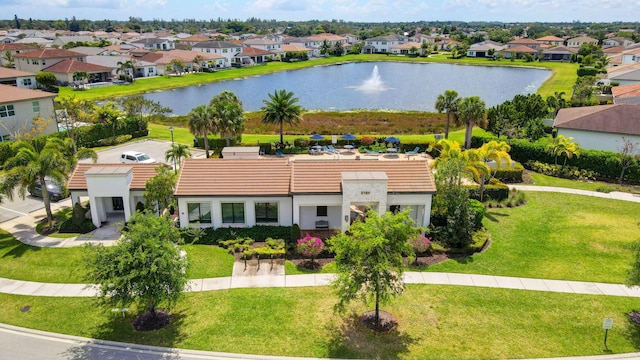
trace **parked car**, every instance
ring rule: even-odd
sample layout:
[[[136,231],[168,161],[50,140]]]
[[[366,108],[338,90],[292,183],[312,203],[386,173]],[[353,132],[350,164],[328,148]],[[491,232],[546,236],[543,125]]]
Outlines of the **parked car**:
[[[67,197],[68,195],[63,187],[56,183],[50,180],[45,180],[47,190],[49,194],[49,197],[51,201],[57,202]],[[28,188],[30,195],[36,197],[42,197],[42,190],[40,181],[36,181],[33,185]]]
[[[126,151],[121,154],[120,161],[122,163],[154,163],[157,161],[148,155],[144,153],[135,151]]]

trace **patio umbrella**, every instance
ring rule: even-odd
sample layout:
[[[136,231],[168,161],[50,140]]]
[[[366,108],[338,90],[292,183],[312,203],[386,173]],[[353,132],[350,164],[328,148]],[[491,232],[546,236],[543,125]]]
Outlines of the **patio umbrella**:
[[[316,140],[316,145],[318,145],[318,141],[321,140],[323,140],[325,137],[323,135],[317,134],[315,134],[309,137],[313,140]]]
[[[349,133],[341,136],[341,139],[347,140],[347,144],[349,144],[350,140],[352,140],[356,138],[356,136]]]
[[[399,143],[400,141],[400,139],[396,137],[393,136],[385,138],[385,142],[392,143]]]

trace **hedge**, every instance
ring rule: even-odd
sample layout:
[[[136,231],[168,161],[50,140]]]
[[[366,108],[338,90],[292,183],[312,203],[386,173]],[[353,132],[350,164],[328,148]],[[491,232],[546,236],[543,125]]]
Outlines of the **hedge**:
[[[264,241],[268,238],[279,239],[285,239],[288,245],[291,241],[291,226],[277,226],[257,225],[249,228],[241,228],[221,227],[216,229],[208,228],[205,229],[205,234],[196,242],[197,244],[216,245],[221,241],[239,238],[250,238],[259,242]],[[186,243],[191,243],[193,239],[187,228],[181,228],[181,234]]]
[[[500,182],[495,182],[491,184],[487,184],[484,186],[483,201],[491,200],[500,201],[508,198],[509,194],[509,190],[508,186]],[[480,185],[470,185],[466,186],[469,190],[470,199],[480,200]]]
[[[495,170],[494,178],[498,179],[505,183],[519,183],[523,182],[523,177],[524,167],[518,164],[515,168],[500,168]]]
[[[580,156],[567,159],[566,166],[574,166],[582,170],[593,171],[597,180],[610,181],[617,182],[621,172],[621,154],[614,152],[580,149]],[[508,142],[511,147],[510,155],[512,159],[524,164],[530,161],[537,161],[549,164],[555,164],[556,159],[546,152],[546,148],[545,144],[531,143],[525,140],[512,140]],[[633,167],[626,170],[623,181],[632,184],[640,184],[640,167]],[[483,143],[497,139],[494,137],[484,137],[474,136],[472,139],[472,147],[480,147]],[[558,157],[557,161],[559,165],[564,163],[564,157]]]
[[[114,129],[112,125],[105,123],[97,123],[92,125],[79,127],[72,130],[74,134],[77,147],[84,147],[89,148],[98,146],[102,146],[102,142],[106,139],[114,137]],[[123,135],[129,135],[133,138],[143,137],[148,135],[147,122],[132,118],[126,118],[120,126],[115,128],[115,137]]]

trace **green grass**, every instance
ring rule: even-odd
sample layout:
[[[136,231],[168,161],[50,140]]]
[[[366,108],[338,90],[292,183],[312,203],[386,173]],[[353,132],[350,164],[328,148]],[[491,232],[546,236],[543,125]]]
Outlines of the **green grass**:
[[[21,243],[6,231],[0,230],[0,277],[19,280],[54,283],[83,283],[86,272],[83,263],[86,250],[82,247],[60,248],[40,248]],[[231,276],[234,258],[224,250],[218,247],[203,245],[183,245],[189,261],[188,277],[192,279]]]
[[[58,220],[67,219],[72,216],[73,210],[72,208],[62,208],[54,213],[54,217],[60,218]],[[75,237],[81,235],[80,233],[55,233],[51,234],[47,234],[46,236],[54,238],[68,238]],[[42,231],[48,224],[45,217],[44,221],[39,221],[36,225],[35,229],[37,233],[42,235]]]
[[[638,186],[620,185],[607,183],[596,181],[588,182],[565,179],[553,177],[533,172],[530,172],[530,176],[536,186],[540,186],[559,187],[577,189],[591,191],[599,191],[605,187],[614,191],[619,191],[633,193],[640,193],[640,189]]]
[[[346,61],[357,62],[380,61],[413,62],[423,63],[428,62],[489,66],[516,66],[537,67],[552,70],[553,74],[541,87],[537,93],[545,98],[556,91],[570,94],[571,88],[577,77],[577,64],[553,62],[530,62],[501,60],[497,62],[486,59],[464,58],[455,60],[448,58],[448,54],[444,53],[427,58],[401,56],[390,56],[375,54],[350,55],[339,57],[329,57],[294,63],[271,62],[264,65],[237,69],[230,69],[213,73],[186,74],[179,76],[168,76],[136,79],[134,84],[118,86],[111,86],[80,91],[64,87],[60,88],[59,96],[63,97],[72,95],[80,99],[93,100],[99,100],[160,90],[203,84],[213,82],[229,80],[277,72],[302,69],[320,65],[329,65]]]
[[[286,275],[310,274],[327,273],[336,273],[336,266],[334,261],[324,266],[319,270],[310,270],[299,267],[290,261],[287,260],[285,263],[285,271]]]
[[[640,207],[635,203],[567,194],[527,192],[528,205],[516,208],[488,209],[484,223],[492,236],[491,246],[484,252],[459,261],[451,260],[428,267],[427,271],[487,274],[508,276],[616,283],[623,283],[632,259],[631,245],[639,239],[637,222],[640,217]]]
[[[150,345],[229,352],[292,356],[389,359],[426,359],[531,358],[594,355],[604,355],[601,324],[604,317],[614,318],[614,328],[609,332],[608,349],[614,354],[639,351],[640,347],[640,333],[637,326],[629,325],[626,314],[637,306],[639,300],[632,298],[452,286],[412,285],[391,304],[381,308],[394,315],[399,323],[398,332],[380,335],[362,328],[350,313],[358,314],[369,308],[356,303],[343,319],[331,310],[336,301],[329,288],[290,288],[244,289],[186,294],[173,311],[175,317],[167,328],[152,332],[134,332],[130,324],[135,310],[123,317],[97,305],[91,298],[45,298],[0,294],[3,310],[0,314],[0,322],[42,330],[109,340],[131,342]],[[20,312],[26,305],[31,307],[28,312]]]

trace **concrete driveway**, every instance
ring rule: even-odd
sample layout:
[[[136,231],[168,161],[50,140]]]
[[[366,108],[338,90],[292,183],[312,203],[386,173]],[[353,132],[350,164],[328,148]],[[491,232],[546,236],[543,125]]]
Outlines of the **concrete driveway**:
[[[171,148],[171,141],[161,141],[149,139],[134,142],[128,143],[102,150],[98,152],[98,163],[116,163],[120,162],[120,155],[126,151],[135,151],[142,152],[147,154],[158,162],[167,163],[165,160],[165,152]],[[205,157],[205,152],[200,149],[189,148],[193,158]],[[92,162],[89,160],[83,160],[80,162],[87,163]]]
[[[10,200],[4,196],[1,204],[0,202],[0,223],[2,223],[20,216],[24,216],[44,208],[44,203],[42,198],[34,197],[27,193],[24,200],[19,197],[17,190],[15,190],[13,196],[13,200]],[[52,209],[57,208],[67,202],[69,198],[61,200],[59,203],[52,202]]]

